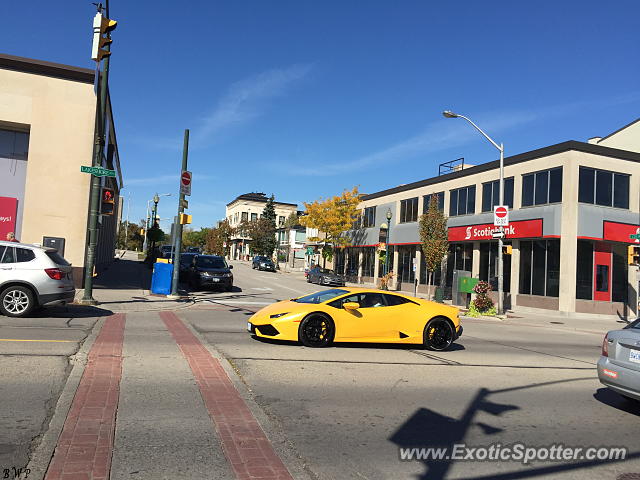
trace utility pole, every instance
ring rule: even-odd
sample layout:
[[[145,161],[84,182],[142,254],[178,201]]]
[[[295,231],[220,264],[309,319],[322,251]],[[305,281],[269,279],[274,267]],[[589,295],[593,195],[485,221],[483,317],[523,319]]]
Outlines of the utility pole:
[[[116,22],[109,20],[109,0],[105,1],[105,11],[107,18],[102,17],[103,8],[101,2],[97,6],[98,11],[94,19],[94,36],[92,58],[97,61],[96,70],[96,84],[98,88],[99,96],[96,106],[96,119],[92,167],[101,167],[102,163],[105,141],[106,106],[107,102],[109,66],[110,58],[110,32],[115,28]],[[95,305],[99,303],[92,297],[93,287],[93,273],[96,257],[99,199],[100,201],[100,177],[91,174],[88,228],[89,244],[86,252],[84,280],[84,293],[80,303],[86,305]],[[100,74],[99,63],[104,58],[102,74]],[[106,38],[101,37],[106,33]]]
[[[185,129],[184,136],[183,149],[182,164],[180,182],[177,221],[175,227],[175,246],[173,254],[173,271],[171,293],[169,298],[174,298],[179,297],[178,292],[179,271],[180,263],[180,253],[182,245],[182,239],[183,223],[182,218],[184,210],[185,196],[183,188],[182,177],[183,173],[187,171],[188,161],[189,129]]]

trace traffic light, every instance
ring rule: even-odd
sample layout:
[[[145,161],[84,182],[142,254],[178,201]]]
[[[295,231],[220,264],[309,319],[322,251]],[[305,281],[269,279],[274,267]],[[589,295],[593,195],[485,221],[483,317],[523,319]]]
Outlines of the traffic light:
[[[180,216],[180,224],[184,225],[185,224],[191,224],[192,220],[192,216],[187,214],[181,213]]]
[[[511,255],[512,253],[512,245],[503,245],[502,250],[503,255]]]
[[[116,28],[117,24],[115,20],[108,19],[99,12],[94,16],[93,28],[94,34],[92,48],[92,54],[91,58],[97,62],[100,62],[104,57],[109,56],[112,52],[103,48],[109,45],[112,41],[107,35]]]
[[[639,265],[640,263],[640,246],[629,245],[628,248],[628,264],[631,265]]]
[[[115,198],[115,194],[113,189],[104,187],[103,186],[101,194],[101,215],[114,215]]]

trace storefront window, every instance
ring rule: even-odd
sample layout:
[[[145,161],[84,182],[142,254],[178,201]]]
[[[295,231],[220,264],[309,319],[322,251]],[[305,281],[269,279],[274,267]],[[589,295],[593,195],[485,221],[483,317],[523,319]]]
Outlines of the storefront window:
[[[348,248],[347,251],[347,275],[351,277],[357,277],[359,268],[359,249],[353,248]]]
[[[612,248],[612,276],[611,280],[612,290],[612,301],[617,302],[627,302],[628,276],[627,251],[626,245],[621,245],[615,244]]]
[[[525,175],[523,176],[522,207],[526,206],[541,205],[551,203],[557,203],[562,201],[562,167],[552,169]]]
[[[560,244],[559,240],[538,240],[534,241],[520,241],[520,294],[526,294],[557,297],[559,293],[559,254]]]
[[[451,288],[453,283],[453,270],[461,270],[472,271],[473,247],[473,243],[453,243],[449,245],[449,252],[447,258],[446,287]]]
[[[428,274],[426,262],[424,254],[422,254],[420,258],[420,276],[419,283],[425,285],[423,284],[427,284],[428,278]],[[433,273],[432,285],[440,285],[441,283],[442,270],[440,264],[437,269]]]
[[[579,202],[626,209],[629,209],[629,175],[584,167],[580,167],[579,174]]]
[[[579,299],[592,300],[593,276],[593,246],[592,242],[584,240],[577,240],[577,259],[576,282],[576,298]]]
[[[340,274],[344,273],[345,261],[345,251],[344,249],[340,249],[335,251],[334,257],[335,261],[335,273]]]
[[[389,271],[392,271],[393,269],[394,256],[393,247],[389,247],[388,246],[386,255],[387,254],[389,258],[388,261],[388,267]],[[386,274],[385,273],[385,264],[384,257],[385,259],[384,255],[383,258],[379,260],[379,277],[381,277]]]
[[[498,242],[484,242],[480,244],[480,254],[479,279],[488,282],[494,291],[498,291],[498,270],[497,266],[498,246]],[[510,292],[511,255],[503,254],[503,292]],[[508,241],[504,246],[511,245]]]
[[[374,273],[376,253],[375,247],[364,247],[363,250],[363,258],[362,273],[363,277],[373,277]]]
[[[415,258],[416,246],[400,246],[398,253],[399,257],[398,272],[398,278],[401,283],[413,283],[415,279],[415,273],[413,270],[413,261]]]

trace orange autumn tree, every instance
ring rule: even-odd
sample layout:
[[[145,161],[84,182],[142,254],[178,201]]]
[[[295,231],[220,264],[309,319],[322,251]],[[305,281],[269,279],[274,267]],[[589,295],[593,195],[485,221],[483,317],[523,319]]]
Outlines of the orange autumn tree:
[[[306,211],[304,215],[300,217],[300,224],[309,228],[317,229],[320,236],[307,238],[310,240],[323,243],[322,254],[324,261],[331,260],[335,247],[349,245],[349,239],[342,234],[347,231],[352,229],[353,223],[361,213],[357,208],[361,197],[357,187],[350,190],[345,190],[342,194],[325,199],[321,198],[311,203],[304,202]]]

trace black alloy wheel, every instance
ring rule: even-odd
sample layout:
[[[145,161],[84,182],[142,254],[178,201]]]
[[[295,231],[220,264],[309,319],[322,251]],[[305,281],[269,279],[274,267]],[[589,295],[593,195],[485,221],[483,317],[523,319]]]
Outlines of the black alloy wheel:
[[[448,319],[441,317],[436,317],[428,322],[424,330],[424,346],[430,350],[441,351],[448,349],[453,342],[455,334],[454,329],[451,323]]]
[[[308,316],[300,323],[299,330],[299,341],[305,346],[315,348],[329,346],[333,340],[335,329],[333,321],[326,315],[318,313],[315,313]]]

